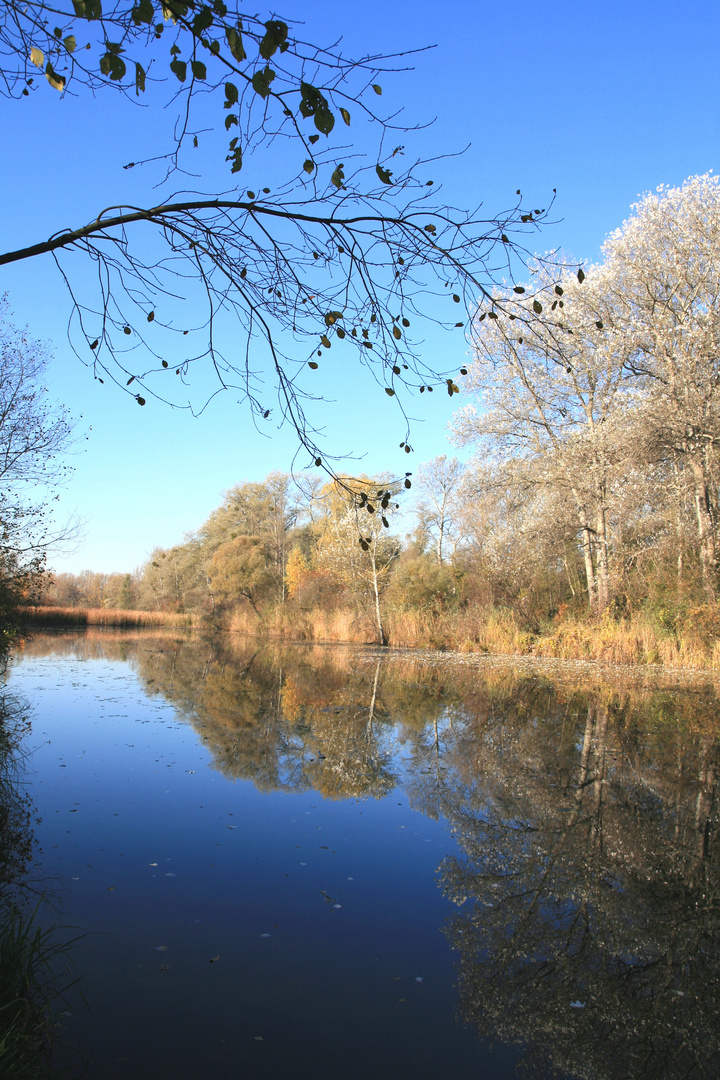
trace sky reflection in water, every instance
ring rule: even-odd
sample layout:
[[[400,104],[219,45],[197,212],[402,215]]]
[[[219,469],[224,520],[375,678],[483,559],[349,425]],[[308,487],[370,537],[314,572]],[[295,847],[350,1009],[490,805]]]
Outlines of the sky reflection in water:
[[[718,745],[711,723],[718,705],[710,687],[627,688],[576,677],[556,683],[532,670],[470,667],[336,649],[256,649],[176,638],[99,636],[38,638],[12,672],[12,684],[33,703],[33,786],[43,867],[64,899],[64,920],[91,933],[75,953],[90,1011],[77,1003],[63,1033],[90,1057],[90,1078],[429,1077],[448,1075],[510,1080],[520,1053],[497,1044],[492,1054],[479,1036],[527,1037],[529,1057],[546,1076],[550,1061],[576,1075],[603,1077],[716,1076],[718,987],[716,805]]]

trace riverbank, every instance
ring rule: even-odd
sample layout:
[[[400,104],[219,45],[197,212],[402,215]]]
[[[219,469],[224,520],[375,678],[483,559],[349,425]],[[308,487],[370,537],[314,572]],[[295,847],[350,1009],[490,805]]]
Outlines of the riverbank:
[[[720,607],[711,605],[691,609],[673,623],[665,626],[659,620],[638,615],[632,618],[557,616],[538,626],[524,626],[513,610],[474,606],[455,613],[388,610],[383,621],[387,642],[391,647],[435,650],[471,654],[593,661],[615,665],[658,665],[668,669],[720,670]],[[352,644],[376,644],[377,634],[371,618],[345,609],[278,612],[263,621],[248,610],[240,609],[230,614],[222,628],[242,634],[260,635],[305,642],[344,642]]]
[[[720,671],[720,605],[707,605],[690,609],[668,624],[642,615],[617,620],[606,615],[598,618],[559,615],[538,626],[524,626],[514,611],[507,609],[472,607],[456,613],[388,610],[384,622],[387,643],[392,647],[435,650],[471,654],[591,661],[615,665],[660,666],[669,670],[686,669]],[[291,607],[273,609],[262,618],[248,606],[228,610],[209,618],[199,614],[40,606],[24,608],[21,621],[30,627],[63,628],[102,627],[124,629],[156,628],[217,630],[292,642],[327,642],[365,645],[377,643],[377,633],[371,616],[345,608],[301,610]]]

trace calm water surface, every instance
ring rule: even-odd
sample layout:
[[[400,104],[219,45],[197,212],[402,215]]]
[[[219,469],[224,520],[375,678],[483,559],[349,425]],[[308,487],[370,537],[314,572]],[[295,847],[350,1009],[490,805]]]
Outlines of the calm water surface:
[[[560,664],[550,669],[335,648],[287,649],[184,637],[80,636],[37,636],[11,668],[10,689],[28,699],[32,723],[29,781],[37,815],[37,874],[61,900],[63,920],[88,934],[72,953],[87,1004],[75,999],[64,1021],[62,1065],[82,1061],[93,1078],[422,1078],[451,1076],[511,1080],[519,1063],[539,1074],[605,1078],[719,1076],[720,908],[717,840],[718,701],[712,684],[659,685]]]

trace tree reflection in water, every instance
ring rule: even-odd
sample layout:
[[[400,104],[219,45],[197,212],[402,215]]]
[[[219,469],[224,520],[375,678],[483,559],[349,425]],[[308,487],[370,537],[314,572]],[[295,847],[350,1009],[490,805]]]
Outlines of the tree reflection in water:
[[[198,732],[219,770],[229,777],[250,779],[263,790],[315,790],[330,798],[382,797],[401,782],[416,810],[451,822],[461,854],[444,858],[438,883],[457,908],[445,930],[458,954],[459,1013],[484,1036],[525,1045],[527,1067],[546,1076],[555,1071],[595,1080],[717,1077],[720,1069],[720,911],[717,832],[718,700],[715,688],[701,679],[661,686],[647,674],[600,676],[592,666],[546,667],[379,653],[312,646],[284,650],[266,645],[149,637],[130,646],[88,635],[82,648],[107,655],[124,648],[149,692],[163,695]]]
[[[488,712],[477,714],[464,733],[462,758],[469,763],[464,799],[444,804],[464,854],[446,859],[440,870],[441,887],[461,909],[446,929],[452,945],[459,953],[460,1012],[486,1036],[527,1043],[527,1063],[546,1075],[552,1068],[587,1078],[717,1077],[719,1066],[720,917],[716,801],[719,740],[701,716],[709,701],[698,698],[691,728],[683,716],[670,727],[645,728],[663,709],[663,694],[639,704],[624,694],[599,690],[552,696],[520,720],[518,702],[529,706],[528,694],[518,687],[506,710],[517,722],[500,726]]]

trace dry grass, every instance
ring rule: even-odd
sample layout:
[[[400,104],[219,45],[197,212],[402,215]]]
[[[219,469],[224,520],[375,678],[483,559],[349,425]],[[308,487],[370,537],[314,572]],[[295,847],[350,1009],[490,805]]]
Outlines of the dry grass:
[[[79,627],[94,626],[127,628],[168,627],[179,628],[197,625],[197,620],[193,615],[170,613],[98,608],[80,608],[56,606],[29,606],[20,610],[23,621],[32,625],[60,627]]]
[[[714,636],[715,625],[704,610],[675,633],[639,616],[631,620],[572,618],[557,619],[538,632],[523,627],[513,611],[477,605],[456,613],[434,613],[389,608],[385,614],[385,629],[391,647],[430,649],[499,656],[534,656],[539,658],[587,660],[626,665],[658,664],[670,670],[687,669],[720,670],[720,636]],[[143,629],[158,628],[178,629],[203,626],[230,631],[238,635],[320,643],[374,644],[378,641],[373,616],[350,608],[298,610],[278,609],[262,618],[247,604],[207,620],[189,614],[62,607],[25,607],[25,621],[31,625],[74,628],[94,627]]]

